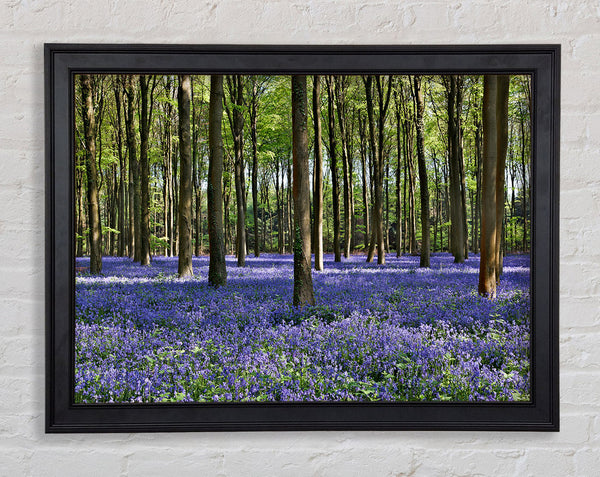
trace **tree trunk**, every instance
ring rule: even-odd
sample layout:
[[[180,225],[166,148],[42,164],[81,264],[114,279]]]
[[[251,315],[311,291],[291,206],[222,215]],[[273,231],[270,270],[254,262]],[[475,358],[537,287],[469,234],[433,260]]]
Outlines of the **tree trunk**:
[[[257,141],[257,126],[258,104],[258,96],[257,83],[255,78],[253,78],[253,83],[251,108],[250,112],[251,116],[251,131],[252,153],[252,195],[253,211],[254,233],[254,253],[255,257],[260,257],[260,240],[258,216],[258,164]]]
[[[179,132],[180,172],[180,185],[178,217],[179,243],[178,252],[178,271],[179,277],[193,276],[192,259],[192,163],[191,150],[190,117],[191,79],[189,75],[181,75],[179,79],[178,100]]]
[[[117,77],[114,91],[116,104],[117,138],[117,143],[119,159],[119,173],[118,196],[118,228],[119,232],[117,244],[117,255],[122,257],[125,253],[126,243],[125,216],[125,179],[126,167],[125,158],[123,152],[122,112],[124,107],[123,103],[122,86],[121,79]]]
[[[229,94],[233,112],[228,107],[227,111],[233,138],[234,152],[234,176],[236,199],[236,245],[237,267],[245,267],[246,247],[246,236],[245,219],[246,211],[244,166],[243,149],[243,138],[244,118],[242,109],[244,105],[243,82],[242,75],[228,76]]]
[[[207,198],[208,204],[208,217],[209,251],[210,255],[208,281],[210,285],[217,287],[226,284],[226,273],[225,250],[223,227],[223,198],[222,187],[223,165],[223,145],[221,128],[223,107],[223,77],[219,75],[211,75],[211,83],[209,113],[209,161]]]
[[[383,180],[384,166],[383,161],[384,133],[385,119],[391,92],[391,80],[388,78],[387,93],[380,76],[375,77],[378,99],[378,107],[379,111],[377,119],[375,117],[373,98],[373,76],[369,75],[364,80],[366,94],[367,110],[369,129],[370,148],[372,152],[373,166],[372,182],[374,183],[374,204],[372,218],[372,222],[371,240],[367,256],[367,263],[373,260],[375,248],[377,248],[378,264],[385,264],[385,255],[383,221]],[[375,131],[375,122],[377,120],[377,134]]]
[[[481,295],[494,299],[496,295],[495,251],[496,241],[496,193],[497,155],[498,150],[496,105],[497,97],[497,75],[484,75],[483,115],[483,156],[482,179],[481,210],[481,232],[479,285],[478,290]]]
[[[140,174],[139,178],[140,186],[140,206],[141,210],[140,219],[140,225],[141,229],[139,235],[141,240],[140,261],[142,266],[150,266],[150,214],[149,179],[150,173],[149,169],[148,152],[149,123],[150,119],[148,100],[148,93],[150,78],[143,75],[139,76],[141,110],[140,121]]]
[[[395,245],[396,249],[396,257],[400,257],[402,254],[402,207],[401,170],[402,172],[401,163],[401,118],[400,107],[397,96],[395,94],[396,110],[396,133],[397,151],[396,174],[396,241]]]
[[[496,191],[495,200],[496,204],[496,233],[495,256],[495,269],[496,279],[497,281],[502,273],[503,260],[503,256],[501,244],[503,233],[504,212],[505,200],[505,167],[508,142],[508,103],[510,80],[510,75],[498,75],[497,84],[496,112],[497,144],[497,152]]]
[[[140,219],[139,187],[140,181],[135,179],[139,177],[139,164],[136,153],[136,141],[134,123],[134,110],[135,92],[133,86],[133,76],[127,74],[126,81],[127,107],[125,116],[126,126],[126,135],[129,159],[129,231],[130,245],[129,256],[135,261],[139,261],[140,249],[139,227]]]
[[[339,193],[339,185],[337,173],[337,161],[336,148],[337,146],[335,133],[334,98],[334,77],[329,75],[326,79],[328,90],[328,124],[330,167],[332,179],[333,224],[334,234],[333,240],[334,262],[341,262],[340,237],[340,216]]]
[[[351,182],[350,175],[350,168],[349,164],[350,160],[346,132],[345,91],[346,87],[343,77],[337,76],[335,79],[335,89],[336,105],[342,150],[343,179],[344,223],[344,232],[343,253],[345,258],[348,258],[350,254],[351,238],[351,216],[350,193],[350,186]]]
[[[460,141],[460,115],[461,105],[459,101],[460,94],[459,90],[461,86],[457,75],[451,75],[449,81],[449,86],[447,91],[448,129],[448,152],[450,176],[450,206],[451,228],[451,251],[454,257],[454,263],[463,263],[465,259],[465,222],[461,185],[462,166],[463,159],[461,154]]]
[[[424,150],[424,105],[421,84],[421,78],[416,74],[413,79],[414,85],[414,95],[416,103],[416,121],[417,151],[418,167],[420,187],[422,240],[420,258],[420,267],[430,267],[430,255],[429,196],[428,181]]]
[[[362,191],[364,226],[364,248],[367,252],[369,245],[370,229],[369,198],[369,187],[367,181],[367,155],[366,144],[367,140],[364,128],[364,116],[360,114],[359,121],[360,149],[362,172]]]
[[[88,197],[88,207],[90,238],[90,274],[101,274],[102,268],[101,235],[101,229],[99,205],[99,193],[97,181],[96,148],[96,129],[92,91],[91,79],[90,75],[81,75],[82,114],[84,127]]]
[[[305,76],[292,76],[292,121],[293,143],[293,188],[294,214],[294,285],[293,302],[294,306],[314,305],[315,301],[313,289],[311,270],[310,205],[310,189],[308,151],[307,110],[307,89]]]
[[[314,76],[312,103],[314,128],[314,158],[315,156],[313,175],[314,184],[313,188],[314,226],[313,228],[315,261],[315,270],[323,271],[323,166],[322,141],[321,115],[320,100],[320,76]]]
[[[479,251],[480,222],[481,214],[481,202],[482,166],[483,162],[482,155],[482,143],[481,122],[477,120],[475,130],[476,167],[476,182],[475,213],[473,218],[475,234],[474,233],[473,249],[474,253],[478,253]]]

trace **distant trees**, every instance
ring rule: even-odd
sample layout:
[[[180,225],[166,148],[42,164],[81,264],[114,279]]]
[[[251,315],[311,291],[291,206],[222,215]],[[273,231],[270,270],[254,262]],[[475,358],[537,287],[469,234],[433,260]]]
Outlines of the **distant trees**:
[[[375,249],[377,247],[378,264],[385,264],[385,255],[383,221],[383,193],[384,171],[384,146],[385,138],[384,133],[387,114],[391,95],[392,77],[384,78],[380,76],[369,75],[364,79],[369,135],[369,141],[372,165],[372,172],[371,177],[374,184],[374,199],[372,217],[372,229],[367,258],[368,263],[373,260]],[[377,105],[377,117],[373,97],[376,93]],[[374,82],[376,91],[374,92]]]
[[[245,266],[249,246],[257,258],[262,252],[296,253],[297,237],[306,242],[296,229],[307,218],[298,216],[297,204],[304,215],[305,190],[295,196],[296,176],[312,171],[308,201],[309,241],[314,247],[316,271],[325,269],[328,251],[336,262],[362,251],[368,261],[386,264],[386,252],[420,254],[420,265],[427,268],[431,252],[450,251],[458,264],[482,249],[480,293],[493,297],[495,284],[501,275],[503,253],[528,251],[530,215],[531,88],[529,76],[414,75],[313,76],[311,105],[307,105],[306,79],[295,78],[298,102],[292,102],[290,76],[79,75],[76,82],[75,153],[75,250],[77,255],[88,254],[93,258],[90,272],[100,273],[102,255],[126,255],[146,266],[155,254],[179,256],[180,276],[192,275],[192,254],[210,253],[209,282],[216,287],[226,284],[225,253],[235,253],[238,266]]]

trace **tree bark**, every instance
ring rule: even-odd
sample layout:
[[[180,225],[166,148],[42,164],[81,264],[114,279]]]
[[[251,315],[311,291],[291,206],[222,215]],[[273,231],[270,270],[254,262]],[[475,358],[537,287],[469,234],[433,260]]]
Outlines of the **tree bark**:
[[[135,92],[133,86],[133,75],[126,75],[126,84],[127,106],[125,118],[126,124],[126,135],[129,159],[129,224],[130,248],[129,255],[134,261],[138,261],[141,254],[140,219],[140,181],[135,179],[140,177],[139,164],[136,149],[136,140],[134,122],[134,112]]]
[[[360,154],[361,155],[362,177],[362,191],[364,226],[364,248],[366,252],[369,247],[370,228],[369,199],[369,187],[367,181],[367,154],[366,141],[367,143],[366,134],[364,128],[364,116],[360,114],[359,119]]]
[[[258,164],[257,141],[257,127],[258,105],[258,87],[256,78],[252,77],[252,97],[250,113],[251,121],[252,163],[252,196],[253,212],[254,234],[254,253],[255,257],[260,257],[260,240],[258,216]]]
[[[314,128],[314,158],[315,156],[313,175],[314,187],[313,185],[314,228],[313,237],[314,235],[315,270],[319,271],[323,271],[323,164],[322,139],[320,96],[321,84],[320,76],[314,76],[312,101]]]
[[[448,130],[448,138],[450,181],[451,251],[454,257],[454,263],[463,263],[465,259],[465,235],[466,221],[464,213],[461,185],[461,178],[463,166],[463,159],[461,154],[460,141],[460,115],[461,105],[459,100],[460,96],[459,89],[461,86],[457,75],[451,75],[449,81],[447,92]]]
[[[484,75],[483,115],[483,154],[482,177],[481,212],[481,231],[479,284],[478,288],[479,294],[494,299],[496,295],[495,251],[496,241],[496,190],[497,158],[498,147],[496,106],[497,96],[497,75]]]
[[[351,214],[350,191],[351,183],[349,162],[350,162],[346,130],[345,93],[346,87],[344,77],[337,76],[335,79],[335,90],[336,106],[341,143],[342,155],[343,192],[344,210],[344,230],[343,253],[345,258],[349,258],[350,252],[352,234],[351,225]]]
[[[121,78],[117,77],[115,81],[114,94],[115,94],[117,130],[117,143],[119,159],[119,173],[118,196],[118,226],[119,234],[117,242],[117,255],[122,257],[125,253],[126,245],[125,214],[125,181],[126,167],[125,158],[123,152],[122,112],[124,108],[123,101],[123,94]]]
[[[96,129],[91,79],[90,75],[81,75],[82,114],[84,127],[85,141],[86,165],[88,196],[88,208],[90,235],[90,274],[101,274],[102,268],[101,235],[101,227],[99,205],[99,193],[97,181],[96,148]]]
[[[216,287],[225,285],[227,276],[225,258],[225,249],[223,227],[223,198],[222,187],[223,165],[223,145],[221,128],[223,107],[223,77],[219,75],[211,75],[211,83],[209,113],[209,161],[207,198],[208,204],[208,217],[209,251],[210,255],[208,280],[209,284]]]
[[[395,94],[396,106],[396,133],[397,151],[396,174],[396,241],[395,245],[396,249],[396,257],[400,257],[402,254],[402,207],[401,170],[402,172],[401,163],[401,115],[397,97]]]
[[[142,266],[146,266],[150,265],[150,213],[149,188],[149,177],[150,173],[149,169],[148,152],[149,125],[150,117],[148,101],[148,94],[150,78],[143,75],[139,76],[141,110],[140,121],[140,174],[139,178],[140,186],[140,225],[141,229],[139,235],[141,240],[140,249],[140,262]]]
[[[292,121],[293,143],[293,188],[294,214],[294,285],[293,306],[314,305],[315,301],[313,289],[311,269],[310,204],[310,189],[308,155],[307,106],[307,89],[305,76],[292,76]]]
[[[336,149],[337,145],[335,132],[334,91],[334,77],[329,75],[326,79],[328,90],[328,124],[330,167],[332,179],[333,224],[334,234],[333,240],[334,262],[341,262],[340,235],[340,216],[339,193],[339,184],[337,170],[337,158]]]
[[[498,75],[497,84],[496,111],[497,148],[496,194],[495,198],[496,206],[496,232],[495,255],[495,269],[496,279],[497,281],[502,273],[503,260],[503,256],[501,244],[503,233],[504,212],[505,200],[505,171],[506,157],[508,142],[508,104],[510,81],[510,75]]]
[[[422,240],[420,258],[420,267],[430,267],[430,253],[429,194],[427,170],[425,161],[424,146],[424,106],[421,82],[421,78],[416,74],[413,79],[414,85],[414,95],[416,103],[416,122],[417,144],[417,154],[420,188]]]
[[[178,252],[178,271],[179,277],[193,276],[192,259],[192,170],[190,122],[191,79],[189,75],[181,75],[179,79],[178,100],[179,132],[180,172],[180,185],[178,217],[179,243]]]
[[[229,76],[228,78],[230,100],[233,111],[227,108],[228,115],[233,138],[234,150],[234,177],[236,197],[236,245],[237,267],[245,267],[246,247],[246,236],[245,219],[246,211],[244,165],[243,150],[243,136],[244,118],[242,109],[244,105],[243,83],[243,79],[241,75]]]

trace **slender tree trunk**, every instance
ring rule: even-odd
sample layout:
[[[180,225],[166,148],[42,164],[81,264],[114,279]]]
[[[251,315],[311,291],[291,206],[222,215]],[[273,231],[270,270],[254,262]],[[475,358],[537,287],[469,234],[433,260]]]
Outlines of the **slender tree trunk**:
[[[286,192],[287,200],[286,207],[287,217],[288,237],[289,253],[293,253],[294,235],[293,210],[293,205],[292,176],[293,178],[292,169],[292,157],[288,157],[287,168],[287,188]]]
[[[469,250],[468,228],[467,213],[466,187],[465,164],[463,150],[463,134],[462,117],[463,89],[463,77],[458,75],[456,103],[457,105],[456,111],[457,123],[457,135],[458,153],[460,166],[459,170],[460,174],[461,196],[463,223],[463,238],[464,256],[468,260]]]
[[[191,150],[190,117],[191,79],[189,75],[181,75],[179,79],[178,100],[179,132],[180,172],[180,185],[178,217],[179,240],[178,271],[179,277],[193,276],[192,259],[192,163]]]
[[[370,144],[372,152],[373,162],[374,201],[373,216],[373,229],[371,233],[371,241],[368,252],[367,257],[368,262],[372,261],[375,247],[377,247],[378,264],[385,264],[385,254],[383,220],[383,190],[384,164],[384,134],[385,120],[391,92],[391,79],[388,78],[387,89],[380,76],[375,77],[379,110],[377,119],[375,118],[373,99],[373,76],[369,75],[364,80],[366,94]],[[375,122],[377,120],[377,135],[375,131]]]
[[[130,247],[129,256],[135,261],[139,261],[141,247],[139,235],[140,213],[139,193],[138,195],[140,181],[135,179],[139,177],[139,164],[136,152],[136,141],[134,125],[134,108],[135,94],[133,86],[133,77],[129,74],[126,78],[126,84],[127,106],[125,118],[126,124],[126,134],[129,159],[129,227]]]
[[[496,112],[497,144],[497,152],[496,191],[495,201],[496,227],[495,262],[495,269],[496,279],[497,281],[502,273],[503,259],[502,247],[501,247],[503,232],[505,197],[505,167],[508,142],[508,103],[510,80],[510,75],[498,75],[497,84]]]
[[[344,221],[344,232],[343,253],[345,258],[348,258],[350,254],[351,238],[351,216],[350,193],[350,168],[349,164],[350,160],[346,132],[347,126],[346,126],[345,97],[345,92],[346,86],[343,77],[337,76],[335,79],[335,91],[336,105],[342,150],[343,181]]]
[[[242,109],[244,105],[243,82],[243,77],[239,75],[228,77],[230,100],[233,112],[228,108],[227,110],[232,133],[234,146],[234,177],[236,197],[236,245],[237,267],[245,267],[246,247],[246,235],[245,220],[246,210],[245,187],[243,148],[243,138],[244,118]]]
[[[313,289],[311,270],[310,205],[310,185],[309,174],[307,116],[307,89],[305,76],[292,76],[292,121],[293,143],[293,179],[294,221],[294,285],[293,302],[294,306],[314,305],[315,301]]]
[[[122,118],[123,104],[122,85],[119,77],[117,77],[114,91],[115,95],[117,123],[117,143],[119,159],[119,173],[118,196],[118,228],[119,232],[117,244],[117,255],[122,257],[125,253],[126,241],[125,218],[125,181],[126,167],[125,158],[123,152],[123,143]]]
[[[484,75],[483,115],[483,157],[481,211],[481,252],[478,294],[494,299],[496,295],[495,251],[496,243],[496,192],[497,154],[498,150],[496,105],[497,91],[497,75]]]
[[[479,242],[478,238],[480,235],[481,201],[482,177],[482,166],[483,162],[482,155],[482,145],[481,122],[477,121],[475,131],[476,166],[476,189],[474,223],[475,234],[474,235],[473,249],[474,253],[479,253]]]
[[[101,274],[102,268],[101,235],[101,227],[99,205],[99,193],[97,181],[96,146],[96,128],[91,79],[90,75],[81,75],[82,114],[84,127],[85,141],[86,165],[88,196],[88,208],[90,235],[90,274]]]
[[[77,257],[83,256],[85,239],[84,232],[85,227],[84,225],[85,219],[83,185],[83,174],[79,167],[86,167],[85,159],[83,158],[76,157],[77,164],[78,166],[75,172],[76,182],[76,192],[77,196],[76,207],[76,215],[77,221],[76,225],[78,238],[77,237],[76,252]]]
[[[369,187],[367,181],[367,155],[366,144],[367,140],[364,128],[364,116],[360,115],[359,120],[360,150],[361,157],[362,175],[362,192],[364,224],[365,229],[364,236],[364,248],[367,252],[369,247],[370,227],[369,200]]]
[[[281,196],[283,195],[283,180],[281,186],[279,182],[280,174],[280,164],[278,159],[275,166],[276,168],[275,182],[276,196],[277,220],[277,229],[278,249],[278,253],[281,255],[284,251],[283,218],[283,210],[282,200]]]
[[[339,186],[337,170],[337,160],[336,149],[337,145],[335,133],[334,90],[334,77],[331,76],[326,78],[328,89],[328,124],[330,167],[332,179],[333,223],[334,235],[333,240],[334,262],[341,262],[340,237],[340,216],[339,193]]]
[[[320,98],[320,76],[314,76],[312,101],[314,128],[314,158],[315,156],[313,175],[314,187],[313,185],[314,229],[313,234],[314,238],[315,270],[323,271],[323,165],[322,140],[321,115]]]
[[[258,97],[257,84],[255,79],[253,79],[253,86],[251,108],[250,112],[251,116],[251,125],[252,159],[252,195],[253,211],[254,233],[254,253],[255,257],[260,257],[260,243],[258,207],[258,164],[257,141],[257,127],[258,105]]]
[[[219,75],[211,75],[211,83],[209,113],[209,155],[208,188],[207,196],[208,206],[209,251],[210,255],[208,281],[210,285],[217,287],[226,284],[226,273],[225,250],[223,227],[223,200],[222,187],[223,165],[223,145],[221,128],[223,107],[223,77]]]
[[[149,125],[150,117],[148,102],[148,94],[150,78],[143,75],[139,76],[141,110],[140,123],[140,206],[141,210],[140,219],[140,225],[141,229],[139,235],[141,240],[140,261],[141,265],[146,266],[150,265],[150,214],[149,179],[150,173],[149,169],[148,152]]]
[[[521,201],[522,205],[522,215],[523,219],[522,223],[523,227],[522,232],[522,249],[524,252],[529,250],[528,233],[528,210],[527,206],[529,197],[528,190],[528,177],[526,163],[526,156],[525,152],[526,146],[526,142],[525,121],[521,120],[521,156],[522,190],[522,197]]]
[[[402,204],[401,173],[402,169],[401,164],[401,116],[397,97],[395,97],[396,103],[396,129],[397,151],[396,176],[396,241],[395,245],[396,249],[396,256],[399,257],[402,255]]]
[[[421,84],[421,78],[416,74],[413,79],[414,83],[414,92],[416,103],[416,122],[417,144],[417,153],[420,188],[421,210],[422,241],[420,259],[420,267],[430,267],[430,254],[429,193],[427,171],[425,160],[424,147],[424,105]]]
[[[202,253],[203,243],[203,231],[202,224],[203,220],[202,213],[202,189],[201,185],[203,168],[202,165],[203,161],[199,160],[199,130],[201,119],[202,107],[199,112],[196,109],[196,104],[194,92],[194,79],[192,76],[191,92],[192,122],[191,126],[192,132],[192,175],[194,202],[195,208],[194,216],[195,220],[193,220],[195,241],[194,244],[194,255],[199,257]],[[203,101],[204,84],[201,81],[201,101]]]
[[[447,91],[448,129],[448,134],[450,182],[450,205],[451,227],[451,251],[454,257],[454,263],[463,263],[465,259],[464,233],[465,227],[465,219],[463,205],[461,186],[462,156],[460,153],[460,113],[461,105],[459,101],[459,89],[461,86],[457,75],[451,75],[449,81],[449,87]]]

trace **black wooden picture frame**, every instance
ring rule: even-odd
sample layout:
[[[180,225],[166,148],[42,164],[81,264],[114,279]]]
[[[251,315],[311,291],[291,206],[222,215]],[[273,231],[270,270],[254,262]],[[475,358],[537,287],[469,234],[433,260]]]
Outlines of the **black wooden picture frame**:
[[[273,430],[486,430],[559,431],[558,301],[560,45],[402,46],[239,46],[66,44],[45,44],[45,62],[46,290],[46,433],[93,432],[224,431]],[[143,404],[74,404],[74,329],[75,291],[73,157],[73,78],[78,73],[307,74],[496,74],[507,73],[532,75],[532,141],[531,366],[531,402],[483,403],[356,402]]]

